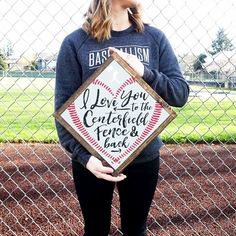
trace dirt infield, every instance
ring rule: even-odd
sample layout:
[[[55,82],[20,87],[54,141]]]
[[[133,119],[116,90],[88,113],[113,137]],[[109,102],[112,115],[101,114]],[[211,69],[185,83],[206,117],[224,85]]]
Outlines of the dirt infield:
[[[191,236],[195,235],[214,236],[236,236],[236,185],[235,181],[236,171],[236,145],[206,145],[200,144],[198,145],[167,145],[162,150],[162,158],[159,182],[148,220],[148,236],[155,235],[165,236],[169,235],[173,236],[186,235]],[[71,174],[70,160],[58,145],[32,144],[0,144],[0,162],[1,166],[0,173],[1,190],[0,194],[1,204],[1,223],[0,234],[6,236],[14,235],[21,236],[31,235],[38,236],[69,236],[82,235],[83,224],[81,214],[75,194]],[[118,197],[115,192],[113,202],[111,235],[121,235],[117,228],[119,224]]]

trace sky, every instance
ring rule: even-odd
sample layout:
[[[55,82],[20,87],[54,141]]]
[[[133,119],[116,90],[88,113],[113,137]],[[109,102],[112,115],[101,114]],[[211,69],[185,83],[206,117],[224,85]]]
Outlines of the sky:
[[[64,37],[71,32],[78,28],[83,22],[83,13],[88,9],[89,0],[0,0],[0,48],[5,47],[9,41],[13,46],[14,54],[18,56],[23,54],[47,52],[49,55],[57,52]],[[228,36],[236,47],[236,0],[140,0],[144,7],[144,20],[157,27],[163,31],[169,39],[174,49],[179,56],[188,53],[200,54],[200,53],[210,49],[211,42],[215,39],[216,34],[219,28],[224,28]]]

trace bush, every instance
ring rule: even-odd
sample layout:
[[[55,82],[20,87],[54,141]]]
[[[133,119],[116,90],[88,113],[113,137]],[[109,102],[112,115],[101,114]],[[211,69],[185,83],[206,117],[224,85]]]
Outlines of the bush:
[[[7,65],[2,55],[0,53],[0,70],[6,70],[7,69]]]

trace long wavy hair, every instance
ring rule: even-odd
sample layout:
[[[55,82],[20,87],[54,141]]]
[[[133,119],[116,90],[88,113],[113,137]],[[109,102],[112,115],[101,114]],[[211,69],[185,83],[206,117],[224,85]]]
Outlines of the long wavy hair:
[[[87,11],[84,15],[85,19],[85,21],[82,26],[83,29],[93,38],[100,42],[101,41],[107,40],[111,38],[112,23],[111,20],[111,1],[109,0],[92,0],[89,7]],[[128,9],[128,13],[129,19],[134,26],[136,31],[141,33],[144,29],[144,24],[141,18],[141,6],[138,6],[133,8]]]

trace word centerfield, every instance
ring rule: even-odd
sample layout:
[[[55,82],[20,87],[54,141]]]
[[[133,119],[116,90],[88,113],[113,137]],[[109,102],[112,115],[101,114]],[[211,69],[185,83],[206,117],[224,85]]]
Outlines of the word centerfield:
[[[54,115],[59,122],[93,155],[99,158],[105,163],[114,169],[114,175],[119,174],[152,140],[175,118],[176,114],[152,89],[117,53],[113,53],[106,61],[70,98]]]

